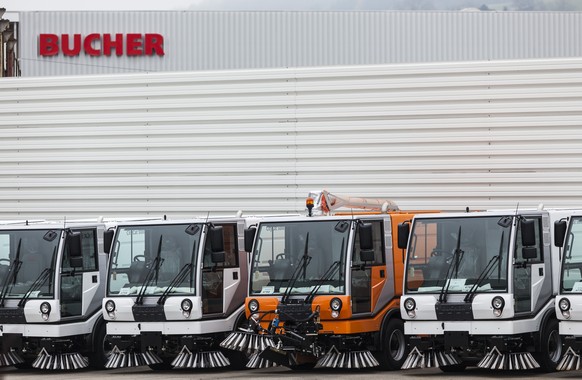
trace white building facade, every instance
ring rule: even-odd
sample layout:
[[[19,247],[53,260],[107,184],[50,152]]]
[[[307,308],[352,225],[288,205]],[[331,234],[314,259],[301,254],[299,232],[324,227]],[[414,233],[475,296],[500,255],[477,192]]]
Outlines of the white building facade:
[[[563,59],[350,66],[245,70],[14,78],[0,80],[0,217],[72,217],[158,215],[231,215],[240,209],[246,214],[302,212],[307,191],[323,188],[336,193],[392,198],[402,209],[421,208],[456,210],[507,207],[536,207],[540,203],[554,207],[582,206],[582,58]]]
[[[230,12],[158,11],[152,12],[20,12],[19,17],[19,61],[22,77],[182,71],[225,70],[436,62],[582,57],[582,12],[407,12],[385,11],[353,12]]]

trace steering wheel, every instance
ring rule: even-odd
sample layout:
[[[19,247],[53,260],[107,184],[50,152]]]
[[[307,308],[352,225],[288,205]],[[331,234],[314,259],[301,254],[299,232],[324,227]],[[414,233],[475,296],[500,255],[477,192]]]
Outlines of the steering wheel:
[[[133,261],[136,262],[145,262],[146,260],[145,255],[136,255],[135,257],[134,255]]]
[[[279,253],[281,254],[277,254],[275,257],[276,260],[284,260],[286,258],[286,254],[284,253]]]
[[[442,249],[435,249],[431,252],[430,256],[432,257],[439,256],[443,256],[450,255],[450,252],[447,251]]]
[[[0,263],[5,261],[6,263],[7,261],[9,266],[11,261],[8,259],[4,258],[0,258]]]

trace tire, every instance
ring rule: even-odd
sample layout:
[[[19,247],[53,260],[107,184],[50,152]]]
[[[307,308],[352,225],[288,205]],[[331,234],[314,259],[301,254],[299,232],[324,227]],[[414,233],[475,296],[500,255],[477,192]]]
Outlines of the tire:
[[[455,373],[462,372],[466,369],[467,365],[462,363],[461,364],[457,364],[453,365],[439,367],[439,368],[442,372],[449,373]]]
[[[164,358],[162,363],[151,364],[147,366],[151,369],[155,371],[164,371],[173,369],[173,366],[171,365],[171,361],[165,359]]]
[[[409,352],[404,333],[404,322],[397,318],[392,318],[387,322],[382,338],[382,350],[374,353],[380,365],[380,369],[385,370],[400,370]]]
[[[99,325],[95,332],[93,342],[92,353],[89,360],[90,360],[89,365],[92,369],[100,370],[105,369],[105,365],[112,348],[110,344],[106,339],[106,328],[105,321]]]
[[[315,361],[313,362],[311,362],[293,365],[290,365],[287,367],[294,371],[307,371],[311,370],[315,367],[316,363]]]
[[[247,369],[246,365],[248,364],[249,358],[248,353],[244,352],[229,350],[221,350],[226,357],[227,357],[230,362],[230,366],[228,368],[236,370],[243,370]]]
[[[535,352],[534,357],[540,365],[540,370],[544,372],[555,372],[559,361],[562,355],[562,340],[559,334],[558,328],[559,324],[558,319],[552,318],[548,320],[543,329],[540,338],[540,352]]]

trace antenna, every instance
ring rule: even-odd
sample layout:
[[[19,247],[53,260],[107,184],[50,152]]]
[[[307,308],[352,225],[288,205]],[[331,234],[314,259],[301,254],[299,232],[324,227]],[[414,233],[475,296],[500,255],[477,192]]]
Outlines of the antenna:
[[[517,225],[518,212],[519,206],[519,202],[517,202],[517,203],[514,215],[515,219],[514,220],[514,226]]]

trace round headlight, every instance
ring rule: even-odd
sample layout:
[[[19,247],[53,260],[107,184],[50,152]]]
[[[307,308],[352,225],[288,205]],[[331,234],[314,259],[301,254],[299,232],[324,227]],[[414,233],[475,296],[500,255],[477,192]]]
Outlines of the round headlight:
[[[566,298],[562,298],[559,302],[559,307],[561,311],[567,311],[569,310],[571,305],[570,306],[570,301]]]
[[[333,311],[340,311],[342,307],[342,303],[341,299],[337,298],[333,298],[330,302],[330,306]]]
[[[116,306],[113,300],[108,300],[105,305],[105,308],[108,313],[115,311]]]
[[[182,310],[187,312],[191,310],[192,308],[192,301],[189,299],[184,299],[181,303],[181,308]]]
[[[248,307],[251,313],[255,313],[256,312],[259,310],[259,302],[256,300],[254,299],[250,301],[249,300]]]
[[[51,310],[51,307],[49,303],[47,302],[43,302],[40,306],[40,310],[42,314],[49,314]]]
[[[491,304],[494,309],[499,310],[503,308],[505,303],[504,299],[502,297],[498,296],[494,297]]]
[[[404,306],[405,310],[410,311],[414,310],[416,308],[416,304],[414,299],[410,298],[407,298],[404,302]]]

